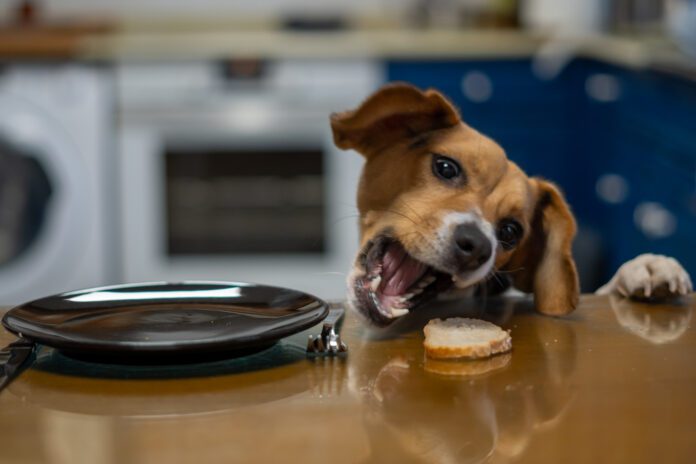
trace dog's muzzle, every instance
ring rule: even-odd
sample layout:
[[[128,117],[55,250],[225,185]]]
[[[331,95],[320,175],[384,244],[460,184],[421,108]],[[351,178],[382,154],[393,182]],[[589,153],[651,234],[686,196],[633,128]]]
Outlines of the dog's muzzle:
[[[427,248],[431,253],[422,259],[410,253],[399,239],[386,232],[369,241],[359,253],[348,282],[348,299],[351,306],[379,327],[388,325],[395,319],[409,313],[412,309],[436,295],[450,289],[454,283],[459,288],[472,286],[486,278],[492,270],[495,258],[496,241],[490,225],[473,213],[451,213],[443,218],[443,225]]]

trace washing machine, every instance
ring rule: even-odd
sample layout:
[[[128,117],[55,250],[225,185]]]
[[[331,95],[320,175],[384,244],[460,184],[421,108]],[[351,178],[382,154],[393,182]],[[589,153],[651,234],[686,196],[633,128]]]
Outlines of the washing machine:
[[[7,65],[0,69],[0,306],[7,306],[54,293],[115,282],[117,251],[111,245],[118,241],[110,233],[118,228],[114,223],[116,208],[110,191],[115,185],[112,151],[113,102],[111,78],[107,68],[79,64]]]

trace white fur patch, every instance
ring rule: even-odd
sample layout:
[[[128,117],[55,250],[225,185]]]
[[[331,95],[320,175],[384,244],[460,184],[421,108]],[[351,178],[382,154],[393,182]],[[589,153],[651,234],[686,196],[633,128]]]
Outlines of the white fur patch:
[[[446,214],[442,220],[442,224],[437,233],[439,240],[445,243],[450,243],[454,240],[453,237],[454,231],[457,226],[465,224],[473,224],[478,227],[491,244],[492,253],[488,260],[484,263],[475,271],[466,275],[457,276],[453,276],[453,280],[456,286],[460,288],[466,288],[480,281],[487,276],[492,269],[495,261],[497,246],[497,239],[492,224],[483,218],[480,210],[477,208],[470,212],[451,212]]]

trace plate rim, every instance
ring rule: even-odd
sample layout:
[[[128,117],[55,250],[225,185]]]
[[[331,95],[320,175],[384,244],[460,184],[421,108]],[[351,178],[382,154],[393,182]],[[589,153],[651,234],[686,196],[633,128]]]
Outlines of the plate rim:
[[[171,281],[154,281],[112,285],[67,291],[32,300],[16,306],[7,311],[2,318],[2,325],[11,333],[31,340],[40,345],[66,351],[116,354],[142,353],[148,355],[186,354],[231,352],[262,345],[273,345],[283,338],[300,332],[318,324],[329,315],[329,305],[327,301],[305,291],[278,286],[240,281],[198,280]],[[251,335],[241,338],[232,339],[220,338],[208,341],[188,340],[173,342],[159,342],[105,341],[94,339],[84,341],[62,338],[58,334],[46,335],[29,327],[18,327],[17,322],[25,321],[12,315],[14,311],[46,298],[55,298],[101,290],[140,287],[151,285],[181,285],[216,284],[267,288],[293,292],[310,297],[317,303],[322,311],[316,315],[295,323],[290,323],[275,331],[265,332],[261,340],[257,340],[258,336]]]

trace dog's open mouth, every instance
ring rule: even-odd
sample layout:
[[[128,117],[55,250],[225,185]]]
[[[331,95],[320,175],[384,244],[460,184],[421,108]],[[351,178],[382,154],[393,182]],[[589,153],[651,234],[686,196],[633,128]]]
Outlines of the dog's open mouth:
[[[452,285],[452,278],[448,274],[440,272],[411,256],[400,242],[387,236],[379,236],[364,247],[358,258],[358,265],[363,272],[354,279],[352,284],[356,308],[376,324],[381,326],[388,325],[396,318],[404,315],[418,304],[447,289]]]

